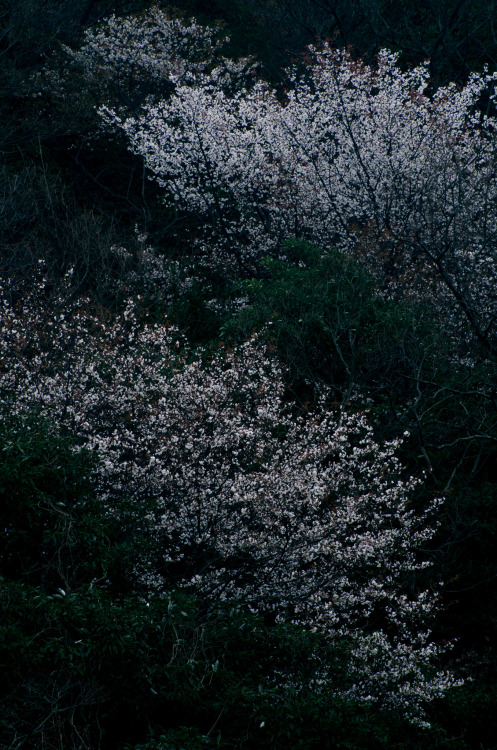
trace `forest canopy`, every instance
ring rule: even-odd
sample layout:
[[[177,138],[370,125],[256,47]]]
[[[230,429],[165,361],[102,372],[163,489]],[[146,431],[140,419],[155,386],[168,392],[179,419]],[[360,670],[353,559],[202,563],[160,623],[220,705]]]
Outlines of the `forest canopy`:
[[[39,24],[40,4],[2,4],[2,182],[0,284],[0,551],[2,696],[0,742],[4,748],[165,750],[169,748],[491,748],[495,737],[497,599],[495,591],[497,393],[497,114],[493,3],[403,4],[300,0],[160,4],[114,2],[49,3]]]

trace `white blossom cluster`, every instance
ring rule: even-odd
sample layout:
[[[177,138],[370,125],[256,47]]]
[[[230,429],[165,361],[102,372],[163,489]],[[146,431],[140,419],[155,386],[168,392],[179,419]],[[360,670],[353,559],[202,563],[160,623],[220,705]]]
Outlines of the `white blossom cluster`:
[[[100,101],[135,105],[141,101],[167,95],[177,84],[186,83],[193,85],[233,85],[248,75],[254,64],[248,59],[232,60],[221,54],[229,39],[219,26],[209,27],[201,25],[193,18],[188,22],[175,17],[156,6],[139,13],[125,16],[111,15],[98,25],[85,31],[80,48],[75,50],[64,45],[64,65],[70,64],[77,72],[80,83],[97,95]],[[57,64],[55,59],[48,62],[44,75],[48,87],[63,93],[65,73],[57,74]]]
[[[496,117],[481,113],[481,103],[486,96],[489,113],[495,106],[495,75],[473,74],[463,88],[449,85],[428,96],[428,65],[401,72],[395,54],[383,50],[374,66],[369,66],[326,45],[321,49],[311,48],[305,73],[289,72],[291,83],[283,98],[263,82],[230,95],[219,86],[208,87],[182,82],[167,100],[145,103],[140,113],[127,116],[114,109],[100,110],[106,126],[122,128],[133,152],[142,155],[149,170],[166,190],[166,200],[195,213],[206,226],[202,247],[211,260],[233,258],[239,267],[266,253],[277,253],[284,238],[298,236],[319,243],[324,249],[335,246],[363,260],[380,277],[387,294],[405,295],[428,302],[459,330],[468,331],[489,349],[494,346],[497,311],[497,182]]]
[[[0,399],[15,409],[38,408],[58,426],[66,426],[100,456],[97,491],[108,511],[118,515],[123,496],[144,507],[144,527],[148,527],[161,558],[154,566],[140,571],[144,583],[152,587],[181,586],[207,597],[242,602],[281,621],[291,621],[350,642],[353,685],[345,696],[401,708],[409,717],[417,717],[423,702],[440,694],[455,681],[434,667],[439,647],[432,642],[430,629],[437,606],[436,593],[412,586],[425,564],[418,560],[419,549],[434,533],[440,501],[435,499],[424,512],[415,512],[411,502],[416,480],[405,478],[395,454],[399,440],[379,445],[364,413],[341,413],[326,407],[326,394],[314,412],[296,415],[287,401],[280,367],[256,339],[205,364],[186,350],[176,331],[140,320],[132,302],[115,320],[90,313],[84,299],[45,308],[46,280],[37,289],[13,302],[3,290],[0,299]]]
[[[148,294],[153,296],[160,295],[161,302],[170,304],[180,296],[191,290],[195,279],[195,272],[194,268],[178,261],[169,259],[159,253],[147,241],[147,235],[141,234],[135,231],[136,237],[131,249],[120,245],[115,245],[110,248],[121,268],[121,275],[116,284],[122,295],[131,296],[135,294]]]

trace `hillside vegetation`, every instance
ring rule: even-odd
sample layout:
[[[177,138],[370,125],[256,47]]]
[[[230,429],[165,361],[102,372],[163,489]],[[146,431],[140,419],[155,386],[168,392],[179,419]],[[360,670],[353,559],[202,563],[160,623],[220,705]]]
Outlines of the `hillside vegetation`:
[[[0,135],[2,198],[0,209],[0,634],[0,747],[10,750],[192,750],[203,748],[429,748],[491,750],[497,746],[497,553],[497,83],[494,3],[403,3],[325,0],[129,2],[0,0]]]

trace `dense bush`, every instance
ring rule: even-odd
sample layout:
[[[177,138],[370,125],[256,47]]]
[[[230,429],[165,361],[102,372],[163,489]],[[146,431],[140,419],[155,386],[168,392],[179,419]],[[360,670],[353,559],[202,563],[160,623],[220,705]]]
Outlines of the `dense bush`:
[[[358,390],[378,401],[397,390],[406,398],[411,390],[409,376],[413,376],[420,357],[431,357],[436,347],[439,362],[443,361],[442,340],[437,338],[433,321],[426,310],[379,297],[373,277],[361,266],[335,250],[325,252],[303,241],[289,241],[282,247],[287,256],[285,260],[263,259],[261,277],[241,282],[237,287],[238,293],[244,296],[245,304],[222,328],[221,335],[242,341],[256,331],[264,331],[268,339],[276,343],[281,357],[289,369],[289,378],[294,388],[322,383],[334,388],[338,401],[346,400]]]

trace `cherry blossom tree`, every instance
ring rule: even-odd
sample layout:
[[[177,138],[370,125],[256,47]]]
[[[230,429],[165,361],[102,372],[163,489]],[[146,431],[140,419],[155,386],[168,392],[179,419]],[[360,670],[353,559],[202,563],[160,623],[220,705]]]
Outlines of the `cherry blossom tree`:
[[[283,97],[263,83],[229,94],[213,81],[208,86],[182,81],[169,99],[143,103],[140,113],[128,114],[104,107],[101,112],[105,125],[123,129],[132,151],[142,156],[153,177],[165,188],[165,200],[197,215],[204,228],[204,235],[195,242],[212,262],[233,262],[245,273],[262,254],[278,253],[283,239],[294,236],[310,239],[326,249],[334,246],[361,259],[377,274],[386,295],[407,296],[430,303],[461,337],[473,336],[488,354],[494,350],[496,317],[497,163],[495,147],[495,75],[473,74],[462,89],[450,84],[429,95],[427,64],[404,72],[397,66],[397,55],[382,51],[373,67],[327,45],[321,48],[309,47],[306,69],[289,71],[289,86]],[[485,115],[481,109],[485,97],[489,104]]]
[[[429,634],[438,604],[435,592],[411,587],[425,565],[418,553],[435,531],[440,501],[435,498],[424,511],[414,511],[411,498],[418,481],[406,476],[395,455],[399,441],[378,444],[365,411],[345,412],[327,404],[326,392],[313,412],[296,414],[288,401],[279,365],[257,338],[237,349],[216,355],[209,364],[189,352],[177,331],[143,320],[132,302],[116,320],[89,312],[87,300],[67,300],[71,280],[67,278],[66,299],[47,313],[43,298],[47,282],[41,278],[38,289],[12,302],[2,290],[0,345],[1,358],[0,397],[18,411],[36,407],[56,425],[72,429],[81,444],[99,454],[98,493],[108,512],[118,516],[123,497],[143,508],[143,528],[153,542],[154,554],[136,570],[144,586],[155,591],[177,585],[207,598],[241,602],[280,621],[289,621],[326,633],[329,638],[348,643],[351,681],[343,697],[400,708],[414,720],[419,720],[422,703],[443,693],[455,680],[434,668],[439,648]],[[327,666],[315,680],[327,680]]]

